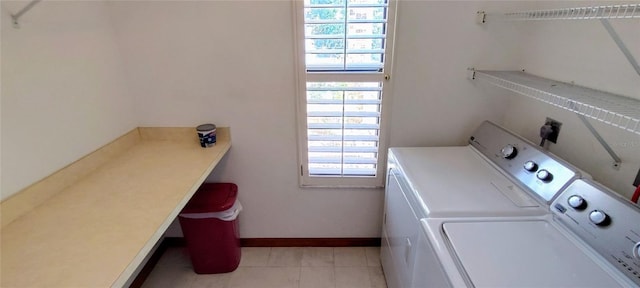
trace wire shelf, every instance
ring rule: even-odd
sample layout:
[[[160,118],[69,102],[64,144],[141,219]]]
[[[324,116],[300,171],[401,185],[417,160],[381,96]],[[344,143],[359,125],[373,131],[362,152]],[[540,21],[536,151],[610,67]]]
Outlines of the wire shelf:
[[[515,21],[540,20],[582,20],[605,19],[640,19],[640,4],[629,4],[627,5],[618,5],[598,6],[555,9],[515,12],[500,14],[490,14],[490,16],[500,20]]]
[[[486,81],[494,85],[576,113],[640,135],[640,100],[634,99],[613,94],[531,75],[518,71],[488,71],[474,70],[473,79],[478,79]]]

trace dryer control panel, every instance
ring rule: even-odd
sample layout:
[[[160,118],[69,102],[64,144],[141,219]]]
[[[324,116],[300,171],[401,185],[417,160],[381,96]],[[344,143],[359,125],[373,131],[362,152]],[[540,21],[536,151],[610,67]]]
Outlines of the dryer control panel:
[[[489,121],[484,121],[469,139],[469,143],[487,158],[516,180],[536,197],[548,204],[565,188],[574,180],[580,178],[579,170],[566,162],[527,140]]]
[[[551,208],[556,220],[566,226],[586,242],[600,254],[638,285],[640,285],[640,208],[607,188],[588,180],[576,180],[552,203]]]

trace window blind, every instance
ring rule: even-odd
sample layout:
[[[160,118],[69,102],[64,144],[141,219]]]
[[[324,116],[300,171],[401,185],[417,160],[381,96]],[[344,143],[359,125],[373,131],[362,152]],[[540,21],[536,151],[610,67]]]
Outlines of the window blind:
[[[305,47],[305,61],[307,71],[376,71],[381,72],[384,66],[384,48],[386,36],[385,30],[387,22],[387,8],[388,4],[386,0],[305,0],[304,13]]]
[[[379,172],[380,138],[382,104],[386,41],[388,24],[388,0],[304,0],[304,46],[306,89],[306,154],[308,175],[324,177],[376,177]]]
[[[382,88],[380,82],[307,82],[307,106],[308,170],[310,175],[351,176],[376,176],[376,171],[378,159],[380,120],[381,116],[381,95]]]

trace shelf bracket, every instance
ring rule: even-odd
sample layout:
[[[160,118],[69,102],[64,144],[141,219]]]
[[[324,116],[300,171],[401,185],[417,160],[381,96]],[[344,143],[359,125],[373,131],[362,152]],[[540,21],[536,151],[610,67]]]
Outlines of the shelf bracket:
[[[633,67],[638,75],[640,76],[640,66],[634,57],[628,49],[620,37],[607,19],[600,19],[601,24],[602,24],[611,37]]]
[[[592,125],[584,115],[576,113],[578,117],[588,129],[601,145],[609,154],[614,161],[613,166],[614,170],[619,170],[621,165],[622,160],[621,159],[613,150]]]
[[[19,22],[18,21],[21,16],[30,10],[34,6],[38,3],[42,1],[43,0],[33,0],[28,4],[21,10],[15,14],[11,14],[12,21],[13,23],[13,27],[17,29],[20,28]]]

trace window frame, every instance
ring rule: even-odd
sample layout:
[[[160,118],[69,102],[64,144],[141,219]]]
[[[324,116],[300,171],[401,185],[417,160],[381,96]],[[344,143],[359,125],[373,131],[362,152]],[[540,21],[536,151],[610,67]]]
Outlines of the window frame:
[[[304,0],[292,0],[294,43],[296,78],[296,105],[298,156],[298,168],[299,186],[304,187],[349,188],[373,188],[384,187],[387,155],[388,133],[388,124],[390,116],[389,108],[393,82],[391,77],[393,66],[397,3],[397,0],[388,0],[387,13],[387,24],[385,32],[384,63],[382,72],[307,72],[306,68],[304,6]],[[379,129],[378,150],[376,168],[376,176],[310,176],[308,166],[307,106],[307,82],[382,82],[382,93]]]

